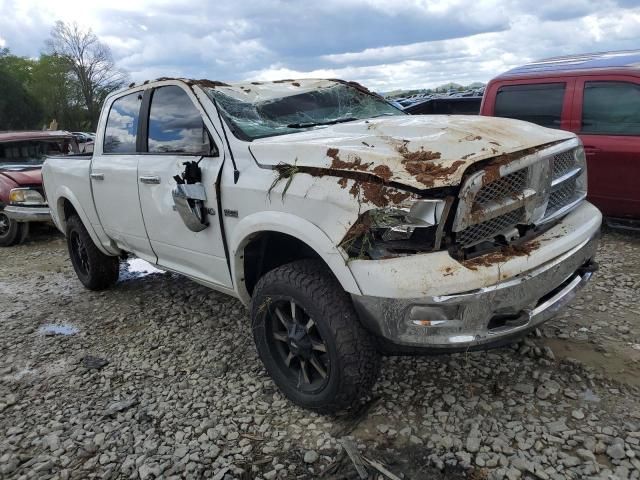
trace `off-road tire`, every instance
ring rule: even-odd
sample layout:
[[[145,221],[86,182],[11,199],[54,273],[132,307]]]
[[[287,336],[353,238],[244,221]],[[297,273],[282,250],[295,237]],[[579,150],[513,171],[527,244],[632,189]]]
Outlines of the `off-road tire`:
[[[333,413],[348,409],[369,393],[378,376],[381,362],[373,337],[361,325],[348,294],[344,291],[337,280],[322,262],[315,260],[300,260],[279,267],[265,274],[258,282],[254,290],[250,309],[254,340],[260,357],[266,369],[279,389],[296,405],[322,413]],[[326,383],[320,391],[311,394],[303,392],[283,373],[277,357],[269,346],[267,334],[269,318],[268,307],[273,298],[289,297],[311,317],[326,347],[329,366]]]
[[[22,230],[21,224],[9,218],[7,214],[0,207],[0,221],[4,227],[0,229],[0,247],[9,247],[20,243],[22,236],[21,234]]]
[[[119,257],[106,255],[97,248],[79,217],[76,214],[67,220],[66,235],[69,255],[75,271],[80,281],[87,289],[94,290],[103,290],[115,284],[119,275]],[[82,259],[77,251],[77,245],[78,241],[82,243],[84,249]]]

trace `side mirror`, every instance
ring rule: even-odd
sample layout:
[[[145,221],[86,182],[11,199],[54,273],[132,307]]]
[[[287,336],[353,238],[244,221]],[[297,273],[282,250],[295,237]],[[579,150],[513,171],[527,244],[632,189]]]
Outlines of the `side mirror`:
[[[206,200],[206,193],[203,184],[178,184],[172,192],[172,194],[176,210],[189,230],[195,232],[199,232],[210,226],[206,219],[206,215],[204,207],[204,203]]]

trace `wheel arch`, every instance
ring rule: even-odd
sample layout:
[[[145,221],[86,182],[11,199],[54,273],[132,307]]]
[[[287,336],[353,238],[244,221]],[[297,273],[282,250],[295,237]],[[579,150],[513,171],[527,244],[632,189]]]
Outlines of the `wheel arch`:
[[[346,262],[345,258],[334,243],[320,228],[308,221],[294,215],[281,212],[264,212],[246,216],[234,228],[230,246],[231,273],[238,296],[243,303],[249,304],[253,288],[260,277],[269,271],[285,263],[305,258],[317,258],[323,262],[347,292],[359,294],[360,290]],[[267,248],[274,252],[270,258]]]
[[[98,249],[107,255],[115,256],[121,253],[118,249],[108,246],[108,238],[103,230],[100,236],[94,226],[90,221],[88,216],[78,200],[71,190],[64,188],[56,196],[56,201],[50,205],[54,222],[58,228],[66,235],[67,220],[72,215],[77,215],[81,220]],[[105,245],[104,239],[107,239],[107,245]]]

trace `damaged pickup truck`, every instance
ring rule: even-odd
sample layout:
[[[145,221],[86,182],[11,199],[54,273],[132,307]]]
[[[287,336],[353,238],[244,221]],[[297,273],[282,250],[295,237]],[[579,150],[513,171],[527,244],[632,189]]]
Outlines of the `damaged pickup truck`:
[[[585,200],[587,175],[583,148],[576,135],[515,120],[469,116],[407,116],[358,84],[336,80],[289,80],[228,85],[206,80],[157,79],[110,95],[103,106],[93,155],[47,159],[42,173],[55,224],[66,234],[71,261],[81,282],[89,289],[104,289],[118,280],[119,258],[129,253],[239,299],[250,308],[250,328],[264,366],[282,392],[298,405],[327,413],[349,407],[370,390],[378,375],[381,354],[432,353],[488,348],[515,340],[552,316],[584,286],[596,268],[594,260],[602,214]]]

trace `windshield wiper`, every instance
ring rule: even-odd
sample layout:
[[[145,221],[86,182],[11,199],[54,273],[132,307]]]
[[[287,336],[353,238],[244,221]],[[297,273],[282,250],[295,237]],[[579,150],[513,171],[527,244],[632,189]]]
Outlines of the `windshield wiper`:
[[[314,122],[296,123],[288,124],[286,128],[307,128],[317,126],[332,125],[334,124],[348,122],[358,120],[358,118],[352,117],[345,117],[347,118],[342,118],[325,122]]]

